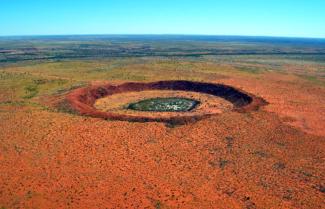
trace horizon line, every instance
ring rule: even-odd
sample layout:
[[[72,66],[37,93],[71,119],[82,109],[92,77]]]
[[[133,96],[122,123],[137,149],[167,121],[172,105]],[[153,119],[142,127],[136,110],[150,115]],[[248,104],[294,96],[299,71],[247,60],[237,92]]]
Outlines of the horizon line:
[[[231,35],[211,34],[192,34],[162,33],[110,33],[97,33],[99,34],[93,33],[88,33],[90,34],[83,33],[85,34],[32,34],[12,35],[0,35],[0,38],[13,37],[38,37],[59,36],[211,36],[218,37],[216,36],[223,37],[221,36],[228,37],[246,37],[267,38],[287,38],[306,39],[325,39],[325,37],[307,36],[301,36],[271,35]]]

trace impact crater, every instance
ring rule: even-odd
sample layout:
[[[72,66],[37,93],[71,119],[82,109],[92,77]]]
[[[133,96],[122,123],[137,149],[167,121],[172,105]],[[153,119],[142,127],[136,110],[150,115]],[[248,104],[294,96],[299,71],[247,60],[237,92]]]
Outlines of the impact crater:
[[[104,84],[102,85],[94,85],[74,90],[67,95],[66,100],[72,109],[79,114],[94,117],[112,120],[119,120],[139,122],[158,122],[177,123],[182,124],[199,120],[227,111],[248,112],[257,110],[262,106],[268,104],[264,99],[239,89],[227,85],[221,84],[199,82],[179,80],[174,80],[170,81],[161,81],[144,83],[130,82],[117,85]],[[125,108],[120,108],[122,101],[126,101],[129,97],[122,94],[130,94],[134,100],[123,104]],[[141,95],[147,95],[153,94],[146,98]],[[165,95],[162,97],[158,97],[154,95]],[[114,101],[114,97],[120,99]]]

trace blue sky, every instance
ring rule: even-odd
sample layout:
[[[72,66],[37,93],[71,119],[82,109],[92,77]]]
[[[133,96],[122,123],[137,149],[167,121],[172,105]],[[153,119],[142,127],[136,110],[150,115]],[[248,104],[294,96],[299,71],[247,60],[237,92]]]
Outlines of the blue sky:
[[[199,0],[0,0],[0,35],[45,35],[68,34],[195,34],[218,35],[239,35],[313,37],[325,37],[325,0]]]

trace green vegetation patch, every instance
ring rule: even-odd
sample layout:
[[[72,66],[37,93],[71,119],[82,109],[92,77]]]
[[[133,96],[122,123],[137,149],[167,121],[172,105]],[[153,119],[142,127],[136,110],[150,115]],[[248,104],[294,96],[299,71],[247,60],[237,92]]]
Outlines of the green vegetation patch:
[[[29,84],[31,85],[27,85],[24,89],[25,89],[25,96],[22,98],[26,99],[30,99],[34,97],[38,94],[39,90],[38,89],[38,85],[34,84]]]
[[[153,98],[140,101],[136,103],[132,103],[127,106],[127,110],[128,109],[139,111],[143,111],[164,112],[183,112],[190,111],[196,107],[200,102],[198,101],[186,98],[174,97],[170,97],[172,98]]]

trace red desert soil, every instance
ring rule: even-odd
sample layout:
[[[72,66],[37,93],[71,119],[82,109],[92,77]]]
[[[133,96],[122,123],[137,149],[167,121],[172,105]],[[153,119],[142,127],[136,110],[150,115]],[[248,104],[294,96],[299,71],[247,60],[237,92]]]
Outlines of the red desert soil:
[[[256,111],[242,112],[228,111],[182,126],[170,127],[158,122],[149,122],[145,123],[122,121],[107,121],[102,119],[20,107],[2,107],[0,114],[0,172],[0,207],[13,208],[237,208],[324,208],[325,167],[324,96],[324,89],[296,83],[289,84],[268,74],[268,83],[250,78],[236,78],[219,80],[215,83],[224,83],[263,98],[270,103]]]

